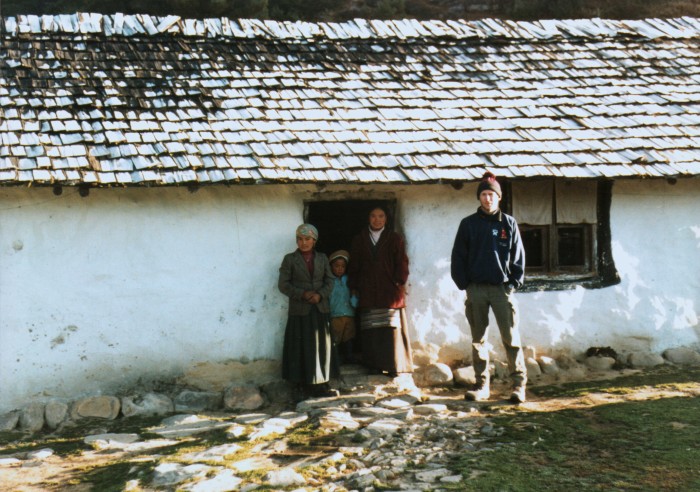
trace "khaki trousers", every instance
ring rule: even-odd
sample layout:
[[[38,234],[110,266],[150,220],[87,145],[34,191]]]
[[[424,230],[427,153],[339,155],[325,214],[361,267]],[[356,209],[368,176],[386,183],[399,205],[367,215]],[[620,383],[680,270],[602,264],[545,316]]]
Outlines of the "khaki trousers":
[[[489,353],[486,344],[489,321],[489,307],[493,310],[508,360],[508,366],[514,385],[525,385],[527,381],[527,375],[520,334],[517,324],[517,315],[512,297],[514,293],[507,293],[504,285],[478,284],[470,284],[467,288],[467,298],[465,304],[465,313],[470,326],[472,338],[472,357],[476,378],[477,385],[488,386],[490,382],[489,367]]]

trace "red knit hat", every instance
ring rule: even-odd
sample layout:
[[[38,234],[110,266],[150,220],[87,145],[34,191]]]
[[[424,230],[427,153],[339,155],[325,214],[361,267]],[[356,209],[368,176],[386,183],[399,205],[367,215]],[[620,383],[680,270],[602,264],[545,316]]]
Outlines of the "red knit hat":
[[[478,186],[476,194],[479,199],[482,191],[486,190],[490,190],[494,192],[501,198],[502,194],[501,187],[497,180],[496,181],[496,176],[492,173],[487,171],[484,175]]]

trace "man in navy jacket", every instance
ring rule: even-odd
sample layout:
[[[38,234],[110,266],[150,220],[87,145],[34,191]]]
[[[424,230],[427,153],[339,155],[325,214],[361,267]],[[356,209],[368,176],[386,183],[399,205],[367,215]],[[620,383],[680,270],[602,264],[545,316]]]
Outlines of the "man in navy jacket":
[[[525,391],[527,376],[513,296],[516,289],[522,286],[524,278],[525,255],[516,220],[499,209],[502,194],[500,185],[492,173],[487,172],[478,185],[477,194],[480,204],[476,212],[461,221],[452,250],[451,275],[458,288],[467,292],[465,313],[471,329],[473,366],[476,374],[476,387],[465,394],[465,399],[477,401],[487,400],[490,396],[489,353],[486,344],[489,319],[489,307],[493,310],[505,349],[513,384],[510,400],[515,403],[523,403],[526,399]]]

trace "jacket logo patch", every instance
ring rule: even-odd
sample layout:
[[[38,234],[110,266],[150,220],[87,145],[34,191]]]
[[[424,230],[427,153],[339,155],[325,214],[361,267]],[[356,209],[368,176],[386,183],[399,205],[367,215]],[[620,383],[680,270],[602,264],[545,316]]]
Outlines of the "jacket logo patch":
[[[495,237],[498,237],[498,231],[497,229],[493,229],[492,231],[492,235]]]
[[[505,229],[504,227],[501,231],[500,239],[507,239],[507,234]]]

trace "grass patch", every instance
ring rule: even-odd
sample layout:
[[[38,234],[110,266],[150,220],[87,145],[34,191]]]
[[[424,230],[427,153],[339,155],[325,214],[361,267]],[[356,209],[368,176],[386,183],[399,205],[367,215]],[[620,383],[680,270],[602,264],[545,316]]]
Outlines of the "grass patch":
[[[497,415],[492,418],[493,425],[504,429],[503,434],[489,441],[490,452],[467,453],[453,463],[455,471],[463,474],[465,480],[458,485],[446,487],[455,490],[488,490],[511,491],[550,490],[626,490],[635,491],[700,490],[700,397],[683,396],[631,401],[549,412],[529,412],[524,408],[513,413]],[[627,392],[632,388],[681,389],[699,380],[700,369],[681,370],[662,369],[619,378],[615,380],[562,385],[538,389],[536,393],[546,396],[584,396],[590,393],[606,393]]]
[[[528,388],[532,393],[542,397],[580,397],[592,393],[629,394],[645,387],[654,387],[658,389],[679,390],[700,381],[700,367],[694,367],[680,368],[672,366],[661,366],[656,368],[641,371],[609,380],[597,381],[575,382],[556,385]]]

